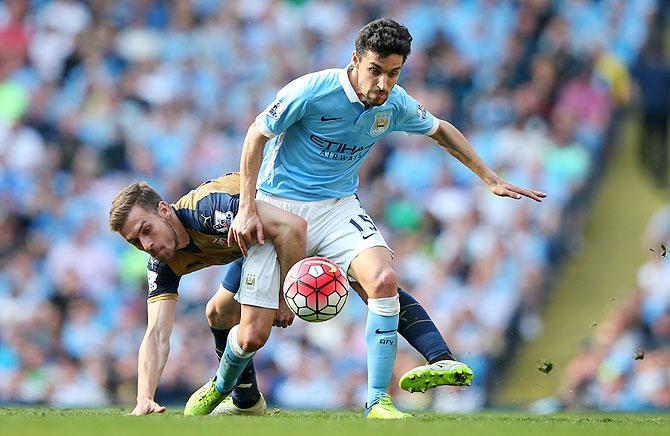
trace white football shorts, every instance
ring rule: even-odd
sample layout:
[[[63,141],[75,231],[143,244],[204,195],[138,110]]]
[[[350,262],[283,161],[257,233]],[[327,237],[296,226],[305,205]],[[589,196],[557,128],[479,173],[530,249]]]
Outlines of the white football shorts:
[[[308,223],[307,234],[307,256],[321,256],[329,258],[347,272],[353,259],[366,249],[378,246],[385,247],[393,254],[387,243],[374,223],[361,206],[356,196],[311,202],[294,200],[271,196],[258,190],[256,198],[288,211],[305,219]],[[263,245],[253,245],[243,263],[240,287],[235,297],[241,304],[278,309],[280,286],[280,271],[278,259],[273,245],[267,242]]]

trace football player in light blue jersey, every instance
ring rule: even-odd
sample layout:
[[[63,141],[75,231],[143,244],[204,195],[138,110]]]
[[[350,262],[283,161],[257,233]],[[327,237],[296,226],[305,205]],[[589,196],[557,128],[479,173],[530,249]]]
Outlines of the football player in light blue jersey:
[[[271,266],[278,275],[276,258],[255,241],[263,239],[262,225],[255,208],[254,199],[258,198],[302,217],[307,221],[307,255],[325,256],[338,263],[368,296],[368,315],[365,335],[368,348],[368,397],[365,414],[368,418],[402,419],[410,416],[394,408],[387,393],[396,354],[398,321],[400,308],[396,274],[392,265],[392,252],[372,220],[361,206],[355,194],[358,186],[357,172],[374,143],[395,130],[427,135],[482,179],[495,195],[517,199],[525,196],[539,202],[547,194],[516,186],[503,180],[483,162],[463,135],[452,125],[433,116],[396,83],[410,50],[412,38],[405,27],[392,20],[384,18],[369,23],[358,33],[351,64],[343,69],[332,69],[306,75],[295,80],[279,91],[277,97],[249,128],[243,148],[241,163],[241,186],[239,210],[228,236],[230,242],[237,241],[246,256],[242,272],[242,282],[236,298],[242,305],[240,325],[231,333],[214,384],[192,395],[186,409],[208,410],[215,407],[232,390],[239,375],[251,357],[269,338],[277,296],[265,283],[264,275]],[[265,157],[262,152],[269,139]]]

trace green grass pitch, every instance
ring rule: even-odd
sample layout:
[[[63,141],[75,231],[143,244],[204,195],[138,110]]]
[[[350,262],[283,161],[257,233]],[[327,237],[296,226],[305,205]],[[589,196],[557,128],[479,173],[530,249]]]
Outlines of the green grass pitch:
[[[173,410],[164,414],[138,418],[126,416],[127,410],[115,409],[98,410],[31,408],[0,408],[0,435],[81,435],[94,436],[139,434],[153,436],[220,435],[231,436],[276,435],[280,436],[319,435],[351,436],[377,434],[386,436],[441,435],[606,435],[653,435],[670,434],[670,415],[644,415],[604,414],[587,413],[579,414],[560,414],[544,416],[521,414],[483,413],[464,415],[419,414],[412,420],[403,422],[366,422],[358,412],[303,412],[276,410],[263,417],[185,417]]]

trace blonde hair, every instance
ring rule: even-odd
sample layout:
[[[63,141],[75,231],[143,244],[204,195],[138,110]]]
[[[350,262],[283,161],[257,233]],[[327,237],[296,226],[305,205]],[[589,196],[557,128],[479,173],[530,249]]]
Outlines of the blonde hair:
[[[141,182],[136,182],[126,187],[119,192],[112,201],[112,205],[109,214],[109,221],[110,227],[113,232],[119,232],[121,228],[125,223],[131,209],[137,204],[147,211],[157,213],[158,205],[163,199],[147,182]]]

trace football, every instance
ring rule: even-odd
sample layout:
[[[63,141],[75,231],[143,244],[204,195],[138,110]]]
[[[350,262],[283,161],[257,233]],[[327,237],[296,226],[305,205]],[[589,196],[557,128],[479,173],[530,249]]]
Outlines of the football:
[[[313,322],[321,322],[331,319],[341,311],[347,299],[349,287],[349,283],[343,270],[335,262],[323,257],[310,257],[297,262],[289,271],[285,279],[283,291],[288,306],[297,316],[306,321]]]

